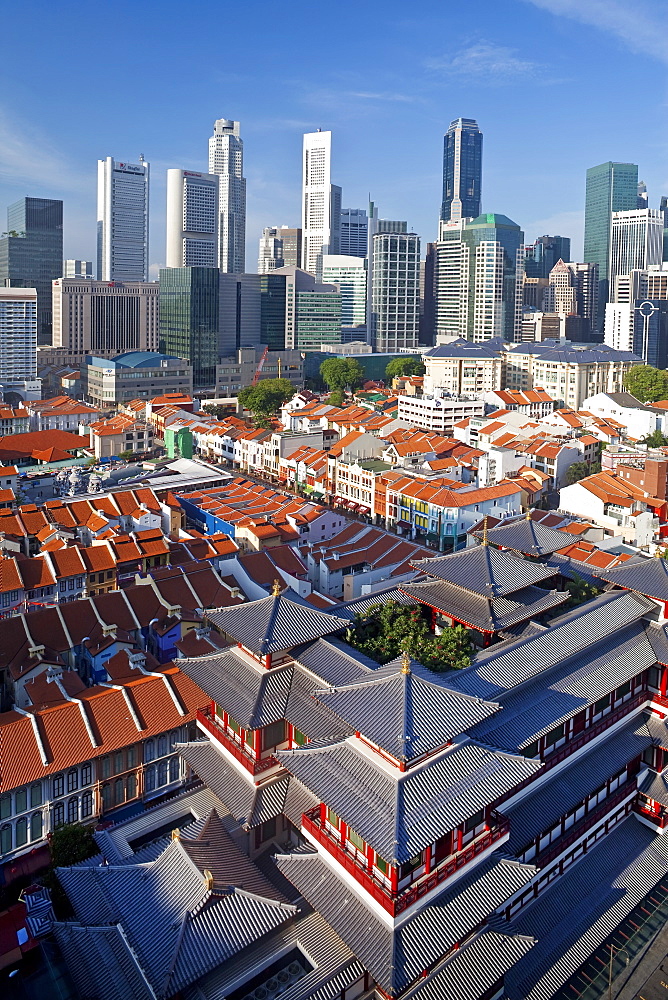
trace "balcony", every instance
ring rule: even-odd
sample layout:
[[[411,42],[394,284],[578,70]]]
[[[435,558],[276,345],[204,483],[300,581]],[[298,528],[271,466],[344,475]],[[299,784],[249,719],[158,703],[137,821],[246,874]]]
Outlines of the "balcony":
[[[207,731],[211,736],[224,746],[226,750],[254,776],[261,774],[280,765],[278,760],[272,756],[257,760],[243,749],[215,720],[209,706],[197,710],[196,719]]]
[[[612,812],[617,805],[635,791],[637,782],[635,777],[632,777],[599,804],[595,809],[588,813],[565,833],[536,857],[533,862],[541,869],[558,856],[569,846],[579,840],[587,829],[594,827],[605,815]]]
[[[302,815],[302,827],[322,845],[389,914],[395,916],[403,912],[476,858],[509,833],[509,820],[497,813],[493,814],[493,827],[481,834],[461,851],[416,883],[393,895],[390,889],[361,866],[353,855],[343,848],[338,840],[332,833],[321,826],[319,821],[320,806]]]

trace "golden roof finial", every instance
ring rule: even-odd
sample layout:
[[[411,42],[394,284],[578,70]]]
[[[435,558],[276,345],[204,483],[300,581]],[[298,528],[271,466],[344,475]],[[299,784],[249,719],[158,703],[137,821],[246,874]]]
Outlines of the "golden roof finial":
[[[214,882],[214,878],[212,873],[209,869],[204,869],[203,874],[205,884],[208,891],[210,892],[213,890]]]
[[[410,658],[408,653],[405,649],[402,654],[402,660],[401,673],[408,676],[411,672],[410,665]]]
[[[662,551],[661,547],[657,545],[654,555],[658,558],[662,558]]]
[[[276,578],[273,582],[272,592],[272,596],[276,597],[280,596],[281,592],[281,586],[280,581]]]
[[[482,545],[488,545],[488,517],[486,514],[483,521],[483,530]]]
[[[171,839],[174,841],[179,841],[181,840],[181,836],[180,829],[175,827],[172,831],[171,835]]]
[[[526,515],[526,520],[529,521],[531,520],[531,509],[530,506],[527,510]]]

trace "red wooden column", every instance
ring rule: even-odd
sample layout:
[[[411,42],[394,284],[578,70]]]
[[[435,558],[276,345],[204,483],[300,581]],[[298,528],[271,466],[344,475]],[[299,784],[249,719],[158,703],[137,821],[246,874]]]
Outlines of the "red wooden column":
[[[668,668],[664,667],[662,671],[661,679],[660,684],[660,695],[665,698],[667,693],[668,687]]]
[[[388,873],[390,878],[392,895],[396,895],[398,891],[398,871],[397,867],[393,865],[394,866],[390,866]]]
[[[427,845],[425,852],[425,873],[426,875],[430,873],[432,869],[432,845]]]
[[[325,825],[327,817],[327,807],[325,803],[320,803],[320,824],[323,829],[325,829]]]
[[[366,850],[367,866],[370,873],[373,869],[374,857],[375,853],[371,845],[367,844]]]

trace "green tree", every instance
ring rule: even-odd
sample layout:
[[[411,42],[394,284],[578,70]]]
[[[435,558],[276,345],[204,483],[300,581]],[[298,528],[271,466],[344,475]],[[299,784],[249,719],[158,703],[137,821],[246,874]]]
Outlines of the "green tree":
[[[657,429],[643,438],[641,442],[652,448],[660,448],[668,445],[668,438]]]
[[[590,465],[586,462],[583,461],[572,464],[566,471],[566,481],[568,485],[574,484],[584,478],[591,474]]]
[[[328,404],[338,407],[343,407],[345,404],[344,392],[340,389],[335,389],[330,392],[328,399]]]
[[[229,414],[229,407],[222,404],[205,404],[202,408],[203,411],[218,419],[222,419]]]
[[[425,366],[418,357],[410,357],[403,358],[398,358],[389,362],[385,370],[385,376],[386,382],[391,383],[392,379],[396,377],[418,375],[423,375],[425,372]]]
[[[651,402],[668,399],[668,371],[657,369],[649,365],[636,365],[626,373],[623,380],[625,389],[642,402]]]
[[[78,823],[69,823],[57,827],[49,837],[49,843],[51,862],[48,870],[42,881],[50,890],[57,916],[68,916],[71,912],[69,901],[56,875],[56,869],[60,867],[70,867],[93,856],[99,852],[91,826]]]
[[[461,625],[445,628],[439,637],[430,632],[421,609],[390,602],[373,606],[355,617],[353,625],[348,632],[347,641],[366,655],[384,664],[396,658],[405,650],[415,659],[429,669],[438,672],[465,667],[471,663],[472,648],[466,629]]]
[[[271,417],[275,416],[281,405],[292,397],[294,393],[294,387],[289,379],[269,379],[260,381],[254,386],[247,386],[238,393],[238,399],[242,406],[253,414],[257,422],[268,421]]]
[[[575,607],[591,599],[601,593],[601,590],[591,583],[587,582],[575,572],[573,578],[567,582],[567,588],[569,595],[565,608],[568,609]],[[557,615],[563,611],[564,607],[562,604],[561,609],[557,609]]]
[[[347,388],[352,389],[364,382],[364,371],[359,362],[353,358],[331,358],[322,362],[320,366],[320,374],[326,385],[332,390],[343,390]]]
[[[121,460],[128,461],[132,459],[135,453],[132,449],[128,449],[119,453],[119,457]]]

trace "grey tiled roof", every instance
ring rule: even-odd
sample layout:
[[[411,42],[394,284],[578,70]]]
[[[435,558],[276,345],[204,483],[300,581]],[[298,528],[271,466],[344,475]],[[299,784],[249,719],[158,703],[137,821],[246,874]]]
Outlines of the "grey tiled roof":
[[[414,600],[397,588],[391,588],[345,602],[333,608],[331,613],[335,613],[337,617],[346,618],[349,622],[353,620],[356,614],[361,614],[370,608],[390,602],[410,605],[414,604]]]
[[[643,794],[664,806],[668,806],[668,782],[665,774],[660,774],[650,769],[647,774],[638,787]]]
[[[535,773],[542,765],[538,762],[499,752],[467,740],[452,747],[420,768],[391,774],[375,757],[361,751],[357,742],[352,738],[338,743],[277,753],[280,761],[322,801],[330,807],[389,863],[401,863],[408,860],[431,843]]]
[[[668,560],[661,558],[651,558],[638,556],[612,568],[596,570],[596,575],[602,580],[664,601],[668,600]]]
[[[353,682],[379,667],[377,662],[341,640],[333,637],[321,638],[292,650],[292,657],[328,684],[345,684]]]
[[[477,1000],[484,996],[489,996],[489,992],[505,975],[535,944],[535,938],[523,935],[507,935],[495,930],[489,930],[482,933],[461,949],[437,972],[426,980],[425,984],[414,993],[415,1000],[442,1000],[446,997],[450,1000]]]
[[[179,660],[179,668],[198,684],[208,697],[222,706],[240,726],[246,729],[257,729],[284,718],[292,679],[292,668],[288,666],[265,670],[251,664],[234,648],[221,653],[195,658]]]
[[[510,521],[505,521],[488,529],[487,536],[490,544],[501,546],[527,555],[538,556],[547,555],[564,548],[572,541],[572,536],[560,530],[544,525],[537,521],[524,517]],[[471,533],[478,538],[482,538],[483,532],[479,526]]]
[[[268,596],[259,600],[217,610],[208,613],[211,620],[218,628],[256,654],[265,654],[286,650],[323,636],[335,633],[348,625],[348,620],[316,609],[289,588],[278,596]]]
[[[619,629],[640,618],[656,606],[646,598],[627,592],[608,592],[564,614],[539,635],[526,637],[511,644],[504,643],[497,653],[493,647],[477,655],[471,666],[457,672],[449,681],[452,687],[483,698],[498,698],[504,691],[523,683],[535,675],[613,635]]]
[[[483,631],[500,631],[537,616],[565,602],[569,598],[568,592],[550,591],[534,586],[524,587],[508,596],[491,598],[475,594],[440,579],[405,585],[404,590],[416,600],[451,615],[466,624]]]
[[[554,571],[540,563],[531,562],[510,552],[503,552],[491,546],[482,544],[442,556],[420,560],[411,564],[430,576],[439,578],[473,593],[488,597],[502,597],[555,575]]]
[[[644,728],[643,732],[646,730],[654,745],[668,749],[668,727],[665,720],[661,719],[657,716],[650,714],[645,714]]]
[[[291,689],[286,710],[286,718],[301,732],[308,736],[312,741],[331,740],[349,735],[353,730],[328,707],[314,698],[314,691],[320,686],[317,679],[297,664],[294,669]]]
[[[647,628],[647,637],[653,649],[658,662],[668,666],[668,637],[665,625],[661,625],[654,623],[650,623]]]
[[[506,978],[506,995],[513,1000],[548,1000],[570,977],[634,908],[657,882],[668,874],[668,843],[631,815],[590,849],[587,854],[542,893],[534,903],[519,913],[509,926],[512,931],[537,936],[537,946],[512,969]]]
[[[472,730],[471,734],[477,739],[511,751],[519,751],[585,707],[594,703],[656,662],[643,622],[634,622],[589,647],[555,664],[546,676],[541,674],[498,696],[503,709],[497,717],[483,722]]]
[[[277,855],[276,862],[281,871],[326,919],[385,990],[395,992],[403,990],[492,912],[527,883],[535,873],[535,868],[506,859],[497,852],[473,867],[428,904],[394,930],[364,903],[362,898],[334,873],[320,854],[314,852]]]
[[[407,760],[433,751],[443,746],[478,722],[497,711],[498,705],[456,692],[439,682],[438,676],[413,662],[409,673],[402,672],[400,663],[395,663],[390,674],[385,667],[380,676],[371,675],[354,684],[316,692],[317,698],[348,723],[352,728],[400,760]]]
[[[538,787],[527,794],[516,804],[510,807],[501,806],[501,811],[510,818],[510,838],[507,845],[509,850],[517,854],[538,836],[549,829],[565,814],[573,809],[608,780],[620,771],[635,757],[642,753],[652,742],[641,717],[636,715],[606,739],[575,759],[564,768],[551,773]]]

